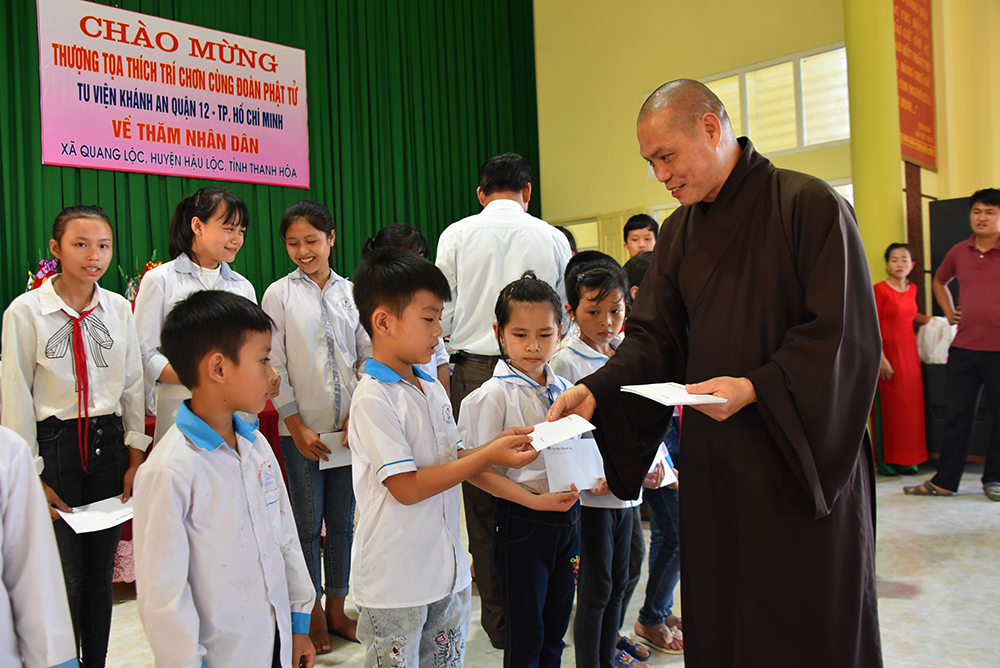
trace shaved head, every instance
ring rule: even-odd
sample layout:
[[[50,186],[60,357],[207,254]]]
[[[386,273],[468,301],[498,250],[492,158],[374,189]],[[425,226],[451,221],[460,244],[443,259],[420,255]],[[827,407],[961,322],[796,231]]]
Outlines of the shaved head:
[[[700,119],[708,112],[718,117],[724,132],[733,133],[730,120],[722,102],[709,88],[700,82],[689,79],[679,79],[664,84],[654,91],[645,101],[638,115],[637,124],[663,111],[670,111],[673,126],[685,131],[693,131]]]

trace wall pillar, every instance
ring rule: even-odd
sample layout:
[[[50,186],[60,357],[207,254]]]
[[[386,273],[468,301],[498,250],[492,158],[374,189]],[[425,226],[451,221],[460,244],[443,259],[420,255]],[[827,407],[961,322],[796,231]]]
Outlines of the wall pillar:
[[[876,281],[884,277],[884,250],[890,243],[904,241],[906,237],[902,196],[903,184],[897,86],[893,0],[844,0],[845,36],[848,65],[851,129],[851,163],[855,208],[872,275]]]

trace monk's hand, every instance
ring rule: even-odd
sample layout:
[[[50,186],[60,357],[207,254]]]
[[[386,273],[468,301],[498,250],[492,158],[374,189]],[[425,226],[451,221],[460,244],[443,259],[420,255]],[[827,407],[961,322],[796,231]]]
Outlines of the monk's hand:
[[[546,414],[546,421],[553,421],[572,414],[576,414],[588,420],[592,417],[596,409],[596,400],[589,388],[582,384],[578,384],[559,395]]]
[[[685,390],[691,394],[709,394],[727,399],[726,403],[692,405],[691,407],[718,421],[724,421],[735,414],[745,406],[756,401],[756,392],[750,380],[746,378],[718,377],[698,383],[686,385]]]

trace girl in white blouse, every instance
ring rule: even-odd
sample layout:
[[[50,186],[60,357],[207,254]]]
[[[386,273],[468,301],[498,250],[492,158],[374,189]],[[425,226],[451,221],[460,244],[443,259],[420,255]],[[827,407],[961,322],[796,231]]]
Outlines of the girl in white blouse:
[[[150,440],[144,433],[144,392],[139,348],[130,305],[122,296],[101,289],[96,283],[108,268],[112,254],[112,229],[105,212],[98,206],[75,206],[64,209],[55,219],[49,250],[59,262],[59,273],[35,290],[17,297],[4,312],[2,386],[4,401],[2,422],[28,442],[52,516],[79,654],[85,666],[105,666],[111,619],[112,573],[121,527],[77,535],[56,513],[116,496],[126,501],[132,494],[132,483]]]
[[[320,470],[320,460],[327,460],[332,451],[319,435],[346,432],[349,406],[358,381],[357,368],[372,352],[371,342],[361,323],[353,300],[353,284],[333,271],[331,254],[336,236],[332,218],[326,207],[314,201],[300,201],[284,211],[279,230],[296,270],[267,287],[261,306],[274,322],[270,360],[280,376],[280,390],[273,402],[280,417],[281,447],[289,484],[289,494],[303,552],[316,589],[310,632],[317,653],[331,650],[329,631],[356,642],[356,622],[345,614],[344,605],[348,590],[355,511],[351,464]],[[326,535],[322,569],[320,561],[321,528],[325,519]],[[344,436],[326,437],[335,449],[342,450]],[[325,572],[326,609],[321,605]]]
[[[160,351],[160,333],[165,318],[173,306],[194,292],[205,290],[223,290],[257,301],[252,283],[229,267],[242,245],[249,218],[246,206],[242,200],[224,187],[205,187],[182,199],[175,209],[169,230],[169,253],[171,260],[147,272],[143,277],[135,302],[135,321],[137,326],[146,382],[156,387],[156,425],[153,442],[158,442],[173,423],[182,401],[191,397],[190,391],[180,384],[175,372]]]

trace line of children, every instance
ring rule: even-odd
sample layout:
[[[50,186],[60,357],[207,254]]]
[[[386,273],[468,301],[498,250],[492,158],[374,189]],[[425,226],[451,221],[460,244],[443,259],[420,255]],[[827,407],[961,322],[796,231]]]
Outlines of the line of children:
[[[673,613],[674,598],[673,593],[680,576],[678,482],[665,486],[646,484],[643,493],[643,501],[649,512],[650,538],[648,576],[643,604],[634,627],[634,634],[651,649],[670,654],[683,654],[682,620]],[[630,294],[629,305],[637,298],[640,286],[651,263],[652,252],[642,252],[632,257],[623,268],[628,277]],[[674,458],[678,453],[680,409],[675,408],[666,439],[661,445],[659,455],[669,467],[674,468]]]
[[[351,399],[358,380],[358,367],[371,353],[371,344],[354,306],[352,284],[333,271],[332,253],[336,239],[333,220],[326,206],[306,199],[286,209],[278,230],[297,269],[267,287],[261,306],[274,322],[271,357],[281,380],[279,393],[274,402],[280,421],[280,442],[299,539],[316,591],[316,601],[311,617],[310,635],[318,653],[330,652],[330,631],[356,642],[356,623],[344,613],[344,603],[348,592],[355,509],[350,466],[319,469],[319,459],[326,460],[331,451],[319,434],[343,431],[348,421]],[[321,531],[325,521],[326,533],[322,564],[320,560]],[[325,590],[327,598],[325,612],[320,600]]]
[[[60,555],[78,653],[84,666],[105,666],[112,613],[112,574],[121,526],[78,535],[56,513],[118,495],[125,501],[132,495],[132,484],[150,439],[144,434],[144,388],[139,345],[130,305],[123,297],[100,288],[96,283],[108,268],[112,254],[112,227],[106,214],[98,206],[77,206],[65,208],[55,219],[49,250],[59,262],[58,274],[37,289],[17,297],[4,312],[2,382],[3,424],[28,441],[47,500]]]
[[[619,635],[625,607],[638,580],[644,546],[641,535],[641,521],[636,511],[642,500],[621,500],[610,493],[603,481],[599,488],[581,493],[581,522],[582,532],[580,578],[574,627],[577,666],[645,666],[635,658],[648,658],[650,652]],[[612,258],[603,255],[583,264],[571,263],[566,274],[567,298],[566,310],[578,326],[578,331],[554,357],[553,368],[572,382],[576,382],[603,366],[612,355],[620,340],[628,292],[626,275]]]
[[[353,397],[349,430],[355,493],[361,510],[351,569],[355,601],[359,607],[358,634],[366,648],[365,666],[428,665],[455,667],[463,665],[471,610],[469,565],[461,543],[459,527],[460,495],[457,484],[494,465],[517,468],[533,461],[538,454],[528,446],[530,429],[508,430],[479,447],[462,449],[449,400],[441,385],[415,365],[429,363],[442,331],[439,320],[450,290],[442,272],[417,254],[397,248],[382,248],[361,264],[353,275],[355,302],[374,349]]]
[[[68,208],[56,221],[51,248],[70,268],[24,300],[57,299],[66,309],[28,308],[36,316],[65,311],[65,323],[48,344],[76,356],[67,366],[76,388],[87,385],[72,372],[82,360],[104,369],[108,387],[92,384],[90,404],[73,406],[78,420],[59,418],[52,448],[72,437],[80,443],[76,464],[86,477],[104,450],[118,461],[118,492],[127,498],[148,438],[142,435],[142,366],[157,385],[157,448],[140,476],[136,504],[136,547],[140,612],[158,663],[213,661],[245,666],[271,655],[273,665],[312,665],[313,653],[330,649],[328,630],[365,640],[368,666],[402,652],[415,664],[434,656],[461,665],[470,612],[468,567],[458,537],[457,483],[467,479],[498,497],[495,552],[506,619],[504,665],[558,666],[572,607],[583,534],[586,544],[576,628],[578,665],[609,665],[615,654],[628,576],[627,560],[633,503],[584,492],[588,508],[581,512],[577,491],[549,493],[543,458],[526,445],[530,428],[569,384],[549,367],[559,341],[563,305],[553,289],[530,273],[505,287],[496,302],[494,331],[503,357],[490,380],[463,402],[459,442],[446,392],[447,366],[440,363],[440,311],[449,290],[433,264],[391,246],[427,253],[427,243],[416,229],[392,224],[366,243],[361,288],[332,272],[333,220],[324,206],[304,200],[286,210],[279,229],[296,270],[268,287],[261,312],[251,284],[227,267],[241,247],[249,216],[242,201],[224,188],[205,188],[180,202],[171,221],[170,262],[146,274],[135,305],[141,340],[126,301],[112,327],[89,322],[92,307],[109,308],[115,296],[95,286],[111,260],[111,224],[97,207]],[[624,278],[602,268],[584,269],[600,281],[578,280],[566,309],[582,327],[560,355],[607,359],[623,318]],[[264,438],[238,412],[258,413],[279,382],[278,407],[292,503]],[[318,460],[331,453],[318,435],[344,429],[352,436],[354,466],[319,471]],[[426,559],[428,577],[393,581],[393,554],[405,559],[420,544],[443,553],[444,562]],[[78,638],[86,665],[103,665],[110,622],[110,561],[107,565],[107,623],[96,639]],[[25,393],[8,389],[8,375],[25,376],[25,364],[4,366],[5,423]],[[5,315],[4,351],[29,343],[16,333],[17,299]],[[349,573],[354,575],[361,628],[343,613]],[[325,553],[327,608],[321,607],[320,528],[325,518],[328,532]],[[126,417],[127,436],[118,416],[99,403],[123,381],[117,413]],[[362,506],[358,545],[352,550],[354,503],[349,476]],[[131,345],[128,365],[107,359],[116,339]],[[60,479],[44,491],[52,506],[68,509]],[[587,540],[589,526],[593,535],[617,537],[610,552]],[[38,416],[38,388],[46,388],[44,374],[26,392]],[[48,457],[59,463],[50,474],[67,469],[62,446]],[[580,312],[580,298],[594,301],[601,313]],[[371,351],[373,357],[360,384],[357,369]],[[75,505],[111,496],[103,487]],[[522,540],[541,528],[546,540]],[[567,376],[587,375],[569,363]],[[68,379],[52,379],[64,395]],[[277,372],[268,363],[272,346]]]
[[[580,550],[580,509],[578,492],[550,492],[543,456],[521,469],[487,470],[470,481],[494,495],[496,531],[492,553],[499,581],[501,605],[506,623],[504,634],[504,666],[559,667],[572,608]],[[548,364],[556,350],[561,327],[562,301],[553,288],[530,273],[504,287],[496,302],[494,330],[502,357],[489,380],[462,401],[458,430],[468,447],[484,443],[510,427],[541,423],[555,398],[570,385],[554,373]]]
[[[316,593],[300,548],[291,505],[271,448],[253,423],[243,421],[235,412],[258,413],[265,407],[276,373],[269,363],[273,322],[257,305],[242,296],[215,290],[195,292],[171,310],[163,325],[160,348],[178,379],[193,395],[180,406],[175,420],[141,468],[137,479],[134,516],[138,611],[159,666],[313,666],[314,647],[308,633]]]
[[[135,315],[146,381],[156,387],[156,425],[153,443],[158,442],[170,427],[183,400],[191,397],[190,393],[180,382],[175,372],[160,349],[160,331],[167,315],[176,304],[194,292],[204,290],[222,290],[241,295],[256,302],[256,293],[252,284],[229,267],[243,243],[245,232],[249,224],[249,213],[243,201],[224,187],[213,186],[203,188],[181,200],[174,212],[169,229],[169,251],[170,261],[152,269],[143,276],[135,302]]]

